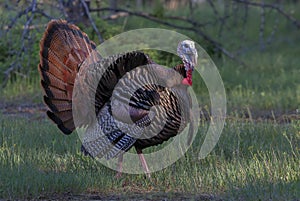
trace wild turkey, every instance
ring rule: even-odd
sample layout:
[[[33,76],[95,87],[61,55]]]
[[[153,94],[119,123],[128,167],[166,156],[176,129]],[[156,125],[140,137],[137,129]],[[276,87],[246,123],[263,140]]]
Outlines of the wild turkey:
[[[89,39],[87,35],[76,26],[63,20],[51,20],[48,25],[40,43],[40,63],[38,67],[41,77],[41,85],[44,91],[44,101],[48,108],[47,114],[64,134],[71,134],[77,126],[87,125],[86,135],[83,140],[82,151],[94,157],[104,157],[108,159],[119,156],[119,176],[121,175],[122,167],[123,153],[127,151],[134,145],[145,171],[149,175],[149,169],[142,152],[144,148],[160,144],[179,133],[186,127],[190,120],[190,112],[191,100],[186,88],[192,85],[192,73],[197,61],[197,52],[193,41],[186,40],[179,43],[177,51],[183,62],[173,68],[165,68],[156,64],[143,52],[130,52],[105,58],[101,57],[97,52],[95,43]],[[94,108],[83,109],[78,115],[84,117],[82,122],[74,123],[73,113],[74,105],[80,105],[81,109],[88,106],[84,103],[89,97],[94,101]],[[103,75],[95,88],[89,86],[91,77],[96,76],[98,71],[102,71]],[[74,89],[76,81],[84,83],[76,94]],[[95,95],[91,97],[84,95],[88,91],[93,91]],[[165,120],[160,130],[156,131],[162,118]],[[96,122],[90,119],[94,110],[97,119]],[[149,82],[137,87],[142,80]],[[154,79],[159,79],[160,83],[151,83]],[[132,86],[137,86],[133,91]]]

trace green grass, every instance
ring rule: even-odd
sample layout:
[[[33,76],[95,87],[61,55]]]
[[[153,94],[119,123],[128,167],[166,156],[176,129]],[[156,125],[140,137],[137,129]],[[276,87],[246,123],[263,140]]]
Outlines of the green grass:
[[[161,171],[152,174],[152,180],[145,179],[143,175],[131,175],[123,174],[123,178],[119,180],[114,178],[115,172],[105,167],[91,158],[83,156],[80,151],[80,142],[76,134],[64,137],[53,124],[45,120],[33,121],[23,118],[6,118],[1,115],[0,134],[0,197],[12,199],[21,198],[34,198],[69,192],[76,194],[91,192],[96,192],[103,195],[112,194],[124,195],[135,193],[141,198],[147,192],[154,195],[161,192],[189,194],[211,194],[221,199],[264,200],[295,200],[299,198],[300,172],[299,150],[300,136],[300,125],[298,121],[287,124],[277,124],[265,122],[255,124],[250,122],[232,120],[228,121],[219,142],[211,154],[204,159],[199,160],[198,155],[201,143],[201,134],[205,133],[206,123],[202,125],[196,139],[186,155],[171,166]],[[152,147],[151,152],[158,147]]]
[[[36,76],[29,77],[25,77],[17,76],[15,80],[9,80],[4,88],[0,88],[1,97],[0,95],[0,101],[7,104],[12,103],[18,104],[27,103],[41,103],[42,101],[42,92],[40,84],[40,78]]]
[[[299,58],[294,56],[298,50],[299,52],[299,47],[293,46],[282,46],[280,51],[276,51],[281,45],[275,45],[275,50],[270,50],[266,52],[253,52],[244,57],[247,64],[246,67],[239,66],[230,61],[224,63],[216,62],[223,80],[227,93],[229,110],[235,108],[249,107],[255,110],[272,110],[291,111],[299,109],[300,95],[300,81],[298,78],[300,71],[296,62],[300,62]]]

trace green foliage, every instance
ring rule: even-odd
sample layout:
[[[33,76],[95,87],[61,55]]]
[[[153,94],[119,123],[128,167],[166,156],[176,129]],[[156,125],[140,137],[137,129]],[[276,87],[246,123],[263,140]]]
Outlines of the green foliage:
[[[0,40],[0,70],[1,74],[7,69],[9,68],[9,61],[10,61],[9,59],[10,55],[6,45],[4,41],[2,40]],[[3,80],[3,75],[0,75],[1,80]]]
[[[177,56],[173,54],[164,51],[148,50],[144,50],[145,53],[148,54],[151,59],[159,64],[164,66],[173,67],[181,63],[182,63],[181,59]]]
[[[43,33],[38,29],[34,29],[30,31],[29,35],[24,38],[21,37],[24,31],[22,23],[23,19],[22,18],[20,24],[17,24],[8,32],[3,31],[1,34],[3,35],[0,40],[0,47],[1,45],[0,52],[0,79],[2,80],[7,77],[3,73],[9,68],[14,68],[13,73],[9,75],[10,81],[16,81],[17,78],[19,78],[18,75],[21,75],[26,78],[33,76],[37,76],[37,68],[39,61],[39,41],[41,38]]]
[[[105,41],[106,40],[122,32],[122,26],[119,24],[118,23],[105,21],[98,17],[94,17],[95,23]],[[90,39],[96,42],[97,45],[99,45],[99,42],[96,34],[91,25],[87,27],[85,26],[80,26],[81,30],[87,33]]]
[[[165,12],[164,7],[161,0],[156,0],[155,3],[154,7],[152,13],[153,11],[153,15],[159,18],[162,18],[163,17]]]

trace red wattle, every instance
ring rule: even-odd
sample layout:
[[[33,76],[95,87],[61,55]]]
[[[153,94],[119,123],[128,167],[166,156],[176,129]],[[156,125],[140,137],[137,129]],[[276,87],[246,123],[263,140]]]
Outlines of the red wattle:
[[[192,86],[192,70],[188,70],[187,73],[187,77],[182,80],[182,84]]]
[[[192,86],[192,80],[188,79],[189,78],[185,78],[182,80],[182,84],[190,86]]]

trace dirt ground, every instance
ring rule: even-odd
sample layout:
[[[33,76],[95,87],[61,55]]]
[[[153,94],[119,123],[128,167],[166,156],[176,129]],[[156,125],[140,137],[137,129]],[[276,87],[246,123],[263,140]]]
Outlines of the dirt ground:
[[[40,197],[36,200],[46,201],[50,200],[51,201],[56,200],[60,201],[67,200],[74,200],[95,201],[122,201],[120,200],[147,201],[157,200],[164,201],[182,201],[188,201],[192,200],[199,201],[221,201],[223,200],[212,195],[205,194],[199,195],[195,195],[179,193],[171,193],[173,194],[165,193],[149,193],[143,194],[139,193],[127,195],[123,194],[124,195],[100,195],[96,193],[75,195],[70,193],[66,193],[64,194],[58,194],[49,196],[41,197]]]
[[[252,110],[250,114],[246,109],[244,110],[239,110],[239,114],[234,116],[228,115],[226,117],[228,120],[233,119],[242,119],[247,121],[260,122],[265,120],[278,123],[288,123],[294,120],[300,120],[300,111],[295,110],[293,111],[253,111]],[[46,118],[46,114],[47,108],[44,104],[33,104],[31,103],[18,105],[14,103],[10,104],[4,103],[0,104],[0,115],[1,113],[5,116],[15,116],[24,117],[28,118],[32,120],[35,119],[41,119]],[[209,120],[208,112],[204,111],[200,111],[200,116],[202,120]]]

